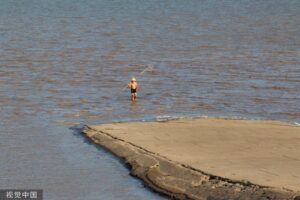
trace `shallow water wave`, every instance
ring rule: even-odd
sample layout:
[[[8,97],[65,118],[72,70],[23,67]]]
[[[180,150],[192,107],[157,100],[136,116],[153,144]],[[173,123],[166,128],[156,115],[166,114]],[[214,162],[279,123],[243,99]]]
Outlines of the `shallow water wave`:
[[[300,1],[296,0],[284,1],[190,1],[183,3],[179,1],[96,1],[58,1],[34,0],[22,1],[13,0],[2,2],[0,8],[0,96],[1,152],[0,162],[4,164],[0,168],[0,188],[43,187],[48,199],[81,199],[79,192],[89,191],[88,199],[114,199],[118,193],[111,193],[101,189],[125,191],[122,195],[126,199],[158,199],[158,196],[140,189],[141,185],[126,175],[127,171],[104,152],[93,147],[68,128],[85,124],[140,120],[153,120],[166,116],[170,118],[204,116],[236,118],[280,120],[300,123],[300,39],[299,35]],[[129,91],[123,89],[132,76],[136,76],[139,82],[138,101],[134,103],[130,102]],[[119,184],[102,182],[110,178]],[[149,65],[154,65],[151,70],[143,72]],[[9,169],[11,165],[19,173]],[[66,191],[71,195],[63,198]],[[105,161],[98,161],[99,156]],[[63,184],[59,189],[57,183]]]

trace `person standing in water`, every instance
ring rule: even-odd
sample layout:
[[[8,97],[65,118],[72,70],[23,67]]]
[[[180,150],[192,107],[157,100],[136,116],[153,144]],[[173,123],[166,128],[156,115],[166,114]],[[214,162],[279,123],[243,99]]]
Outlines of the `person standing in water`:
[[[137,94],[138,84],[135,78],[133,76],[130,83],[128,83],[128,86],[131,90],[131,100],[134,101],[137,99]]]

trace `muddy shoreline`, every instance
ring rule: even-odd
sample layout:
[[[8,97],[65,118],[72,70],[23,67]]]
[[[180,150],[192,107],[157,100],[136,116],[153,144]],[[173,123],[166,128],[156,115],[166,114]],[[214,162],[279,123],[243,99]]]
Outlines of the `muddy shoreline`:
[[[135,176],[143,180],[146,185],[158,192],[169,196],[174,199],[185,199],[202,200],[206,199],[213,200],[229,199],[242,200],[250,199],[261,200],[269,199],[280,200],[294,200],[297,194],[294,191],[286,189],[281,189],[254,184],[248,181],[236,181],[208,174],[192,167],[169,159],[156,153],[151,152],[141,147],[114,136],[106,132],[95,129],[91,126],[85,126],[82,132],[89,138],[123,160],[131,169],[131,175]]]

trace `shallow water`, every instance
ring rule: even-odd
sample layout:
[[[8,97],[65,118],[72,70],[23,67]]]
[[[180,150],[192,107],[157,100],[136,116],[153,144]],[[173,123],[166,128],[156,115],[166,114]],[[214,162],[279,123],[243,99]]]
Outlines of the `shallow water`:
[[[98,0],[84,1],[32,0],[22,1],[12,0],[0,2],[0,128],[0,188],[43,188],[47,199],[138,199],[158,199],[162,197],[142,189],[142,184],[128,175],[128,171],[120,162],[104,151],[89,143],[74,129],[88,123],[103,123],[115,121],[148,120],[169,116],[173,117],[192,116],[240,117],[251,119],[272,119],[300,123],[300,0],[281,1],[277,0],[261,1],[242,0],[238,1],[187,1],[183,5],[182,1],[112,1]],[[130,103],[128,91],[122,90],[132,75],[137,76],[140,86],[138,103]],[[153,69],[140,74],[148,65],[153,65]]]

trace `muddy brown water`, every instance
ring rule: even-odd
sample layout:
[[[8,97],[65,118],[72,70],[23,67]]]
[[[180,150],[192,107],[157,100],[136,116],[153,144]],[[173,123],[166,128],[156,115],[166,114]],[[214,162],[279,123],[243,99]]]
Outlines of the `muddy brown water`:
[[[277,0],[269,1],[193,1],[120,1],[93,0],[89,1],[58,1],[34,0],[22,1],[0,1],[0,153],[0,188],[43,188],[46,199],[161,199],[165,198],[143,188],[142,183],[128,175],[128,171],[119,161],[103,150],[93,145],[79,134],[78,130],[83,124],[104,123],[119,121],[144,120],[189,116],[234,117],[252,119],[269,119],[300,123],[300,0],[281,1]],[[136,103],[130,103],[128,91],[121,91],[131,76],[136,76],[140,84],[139,99]],[[148,65],[153,65],[153,69],[140,74]]]

